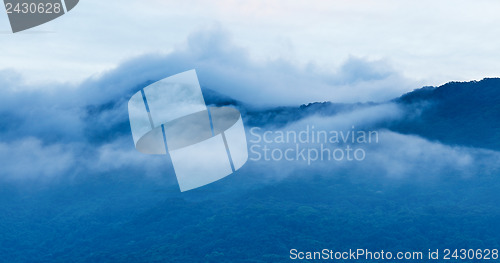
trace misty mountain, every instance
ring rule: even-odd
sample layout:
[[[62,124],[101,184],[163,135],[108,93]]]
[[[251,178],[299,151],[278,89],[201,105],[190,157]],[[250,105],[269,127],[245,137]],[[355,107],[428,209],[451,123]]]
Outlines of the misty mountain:
[[[451,82],[438,87],[425,87],[406,94],[394,100],[397,103],[406,109],[406,116],[399,122],[387,125],[389,128],[400,133],[413,134],[452,145],[459,145],[484,148],[496,150],[500,150],[500,102],[500,78],[487,78],[480,81],[462,82]]]
[[[12,180],[4,179],[0,192],[0,206],[4,209],[0,216],[0,262],[289,262],[289,250],[295,248],[304,251],[326,248],[344,250],[362,248],[374,250],[389,249],[396,251],[426,251],[430,248],[497,248],[500,244],[498,236],[500,215],[498,153],[474,148],[497,149],[500,79],[487,79],[477,82],[451,83],[438,87],[424,87],[384,103],[345,103],[319,102],[298,106],[254,107],[204,87],[203,92],[208,105],[237,107],[241,111],[247,128],[257,126],[270,129],[288,127],[301,122],[329,123],[334,130],[337,117],[349,124],[357,118],[356,112],[374,112],[356,124],[358,129],[378,129],[384,137],[383,143],[366,148],[372,159],[352,164],[328,162],[307,166],[294,162],[250,161],[235,174],[202,188],[180,193],[169,161],[163,156],[142,155],[135,150],[131,136],[126,105],[129,97],[144,85],[128,87],[98,101],[91,97],[91,103],[79,103],[80,99],[63,104],[60,99],[30,99],[30,107],[1,112],[0,132],[4,141],[0,148],[4,152],[0,174]],[[395,104],[387,109],[401,111],[393,118],[368,119],[387,112],[376,107]],[[47,126],[31,121],[43,118],[51,120]],[[54,107],[46,109],[46,101],[54,101]],[[31,129],[26,129],[24,123],[30,124]]]
[[[500,101],[500,78],[487,78],[480,81],[460,82],[451,82],[438,87],[422,87],[392,100],[404,110],[404,115],[400,120],[380,123],[373,126],[363,128],[388,129],[399,133],[415,135],[431,140],[436,140],[449,145],[469,146],[495,150],[500,150]],[[262,109],[253,109],[250,105],[246,105],[209,89],[204,89],[207,102],[218,106],[232,105],[245,112],[245,121],[251,126],[259,126],[270,125],[279,127],[291,122],[297,121],[312,115],[332,116],[374,106],[381,103],[355,103],[351,104],[327,102],[317,102],[295,107],[281,107]]]
[[[374,129],[388,129],[399,133],[419,136],[431,140],[439,141],[446,144],[475,147],[496,150],[500,150],[500,141],[495,138],[500,138],[500,123],[498,119],[500,115],[500,78],[487,78],[480,81],[460,82],[451,82],[438,87],[422,87],[392,100],[386,103],[395,103],[403,109],[405,115],[398,120],[394,120],[367,125],[357,128]],[[237,107],[242,113],[246,126],[265,126],[282,127],[290,123],[315,115],[324,116],[333,116],[371,107],[385,103],[349,103],[315,102],[298,106],[258,107],[241,102],[207,87],[202,88],[207,105],[218,106],[230,106]],[[87,106],[85,116],[86,136],[90,142],[99,144],[117,136],[126,136],[129,132],[128,117],[123,104],[125,100],[125,96],[121,99],[108,101],[102,104]],[[118,107],[122,110],[115,119],[103,118],[109,112],[117,111]]]

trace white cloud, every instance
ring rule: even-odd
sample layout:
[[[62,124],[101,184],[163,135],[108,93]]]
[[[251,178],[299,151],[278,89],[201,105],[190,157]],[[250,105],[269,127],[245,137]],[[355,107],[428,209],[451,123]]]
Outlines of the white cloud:
[[[500,152],[490,150],[468,147],[446,145],[437,141],[431,141],[415,135],[406,135],[386,130],[374,130],[378,133],[370,143],[352,143],[348,139],[351,149],[363,149],[365,157],[362,161],[347,160],[347,156],[340,160],[328,159],[328,154],[323,154],[323,161],[314,151],[321,153],[322,149],[342,149],[345,155],[346,144],[311,141],[303,142],[284,139],[284,143],[276,139],[280,131],[284,134],[294,130],[296,134],[307,131],[310,135],[320,131],[354,132],[365,130],[370,131],[369,127],[377,123],[396,120],[401,117],[394,105],[387,104],[332,116],[312,116],[278,129],[272,126],[266,126],[249,133],[249,148],[255,145],[260,145],[250,152],[249,156],[251,164],[249,170],[272,181],[294,176],[309,176],[313,175],[332,176],[345,176],[353,178],[373,178],[379,180],[426,182],[448,179],[457,180],[470,179],[479,176],[490,175],[500,171],[500,165],[497,161],[500,157]],[[278,149],[283,154],[287,149],[291,149],[291,161],[284,158],[273,159],[272,154],[273,149]],[[300,150],[304,149],[304,158],[296,158],[297,144]],[[268,146],[267,155],[268,160],[264,160],[264,146]],[[267,143],[262,139],[267,131],[267,140],[273,142]],[[312,148],[311,159],[307,156]]]
[[[349,56],[364,57],[370,60],[386,59],[403,75],[412,79],[423,79],[425,85],[438,84],[452,80],[480,79],[487,76],[498,76],[499,60],[497,49],[500,44],[500,18],[497,13],[500,3],[496,1],[433,1],[429,0],[414,2],[390,0],[369,1],[364,0],[333,2],[321,1],[240,1],[230,0],[213,2],[200,0],[180,1],[164,1],[152,0],[139,2],[128,0],[116,2],[88,0],[82,2],[67,15],[27,32],[14,35],[8,34],[9,26],[5,12],[0,12],[0,22],[2,54],[0,69],[11,68],[23,73],[29,82],[48,81],[67,81],[76,82],[110,68],[131,57],[149,53],[167,53],[177,48],[190,33],[209,24],[218,23],[231,32],[237,45],[246,48],[251,58],[261,61],[284,59],[295,65],[304,66],[312,63],[331,71],[341,65]]]
[[[23,180],[27,179],[44,181],[62,176],[71,176],[72,170],[75,166],[76,162],[76,154],[69,145],[60,144],[44,145],[42,141],[36,138],[31,137],[15,141],[10,143],[0,142],[0,157],[1,163],[0,178],[3,180]]]
[[[137,169],[141,173],[160,174],[168,164],[167,160],[143,155],[134,150],[133,143],[128,128],[126,104],[131,95],[146,83],[192,68],[197,68],[201,84],[207,87],[255,105],[297,104],[325,100],[339,101],[384,100],[398,96],[413,83],[394,70],[387,61],[352,57],[335,70],[324,70],[312,65],[301,67],[284,60],[257,61],[252,58],[251,51],[233,43],[233,38],[223,30],[217,28],[192,34],[185,43],[165,54],[152,54],[140,56],[121,64],[114,69],[86,79],[82,83],[68,85],[64,83],[48,84],[29,83],[15,70],[0,70],[0,82],[2,89],[0,100],[0,133],[2,137],[0,144],[0,161],[3,168],[2,175],[9,178],[52,178],[74,172],[73,168],[98,174],[116,171]],[[350,166],[346,164],[326,168],[319,166],[317,171],[352,172],[359,175],[369,170],[371,174],[386,175],[391,178],[433,175],[449,172],[464,176],[476,173],[484,168],[497,169],[498,153],[470,148],[448,146],[416,137],[384,132],[380,144],[368,149],[372,157],[358,166]],[[369,125],[401,118],[401,110],[393,104],[382,104],[330,117],[315,116],[289,126],[308,123],[317,127],[349,128],[353,125]],[[296,169],[300,164],[289,165],[259,164],[259,168],[269,166],[283,175]]]
[[[365,58],[349,57],[338,69],[332,70],[321,69],[312,64],[306,67],[299,67],[286,60],[256,61],[249,56],[247,50],[235,44],[231,35],[220,27],[216,27],[192,33],[187,39],[184,44],[166,54],[150,54],[131,59],[112,70],[90,78],[77,85],[71,85],[60,83],[53,85],[46,84],[42,85],[14,84],[22,89],[33,89],[38,86],[46,87],[53,92],[61,92],[73,100],[91,100],[95,103],[119,96],[134,87],[191,69],[196,69],[202,85],[244,102],[258,106],[281,105],[295,105],[318,101],[352,102],[365,101],[382,101],[391,99],[419,86],[417,83],[404,77],[383,60],[369,60]],[[78,89],[64,88],[62,87],[80,87]]]

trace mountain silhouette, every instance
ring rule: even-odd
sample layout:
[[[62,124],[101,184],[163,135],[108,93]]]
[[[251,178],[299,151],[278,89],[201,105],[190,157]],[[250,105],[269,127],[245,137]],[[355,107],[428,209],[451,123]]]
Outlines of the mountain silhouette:
[[[83,114],[84,138],[74,137],[48,128],[52,132],[48,138],[45,130],[17,130],[18,125],[0,125],[0,131],[13,129],[10,136],[31,132],[30,136],[44,138],[45,143],[79,140],[73,147],[85,145],[84,150],[77,150],[78,158],[102,161],[95,149],[101,149],[112,162],[126,154],[134,164],[120,164],[101,171],[78,162],[63,176],[47,184],[4,182],[0,188],[0,204],[4,212],[0,216],[0,262],[237,262],[290,262],[289,251],[294,248],[304,251],[316,251],[324,248],[342,251],[360,248],[376,251],[421,251],[427,253],[428,249],[473,248],[498,248],[500,244],[499,170],[482,168],[496,165],[497,159],[486,159],[487,164],[474,165],[475,158],[467,167],[451,164],[440,170],[426,170],[447,158],[439,152],[431,157],[418,160],[420,151],[406,159],[396,159],[416,144],[398,145],[403,140],[415,140],[414,136],[404,136],[394,143],[386,141],[376,146],[384,148],[376,153],[387,152],[388,160],[360,163],[342,169],[342,164],[333,162],[302,168],[294,162],[249,162],[236,174],[220,181],[192,191],[180,193],[173,174],[169,169],[166,160],[148,156],[142,159],[134,148],[125,105],[132,94],[149,83],[145,83],[102,102],[86,106]],[[395,131],[390,136],[400,133],[411,134],[449,145],[460,145],[498,150],[500,78],[468,82],[452,82],[439,87],[424,87],[383,103],[347,103],[319,102],[298,106],[258,108],[233,99],[208,88],[203,89],[206,105],[239,107],[247,126],[283,127],[314,115],[337,116],[385,104],[399,105],[403,117],[364,124],[357,128]],[[395,166],[398,174],[409,173],[406,177],[389,178],[383,169],[376,169],[374,162],[383,168]],[[16,114],[3,115],[4,120],[16,120]],[[470,177],[460,177],[462,171]],[[18,166],[32,166],[27,162]],[[395,146],[384,149],[388,143]],[[62,147],[61,152],[70,150]]]
[[[500,78],[487,78],[480,81],[460,82],[451,82],[438,87],[425,87],[406,94],[394,100],[397,103],[406,109],[406,115],[402,121],[388,125],[391,130],[407,134],[415,134],[428,139],[440,141],[447,144],[477,147],[496,150],[500,150],[500,102]]]
[[[482,148],[496,150],[500,150],[500,95],[500,78],[486,78],[480,81],[460,82],[451,82],[438,87],[424,87],[405,94],[388,102],[396,103],[404,109],[404,117],[397,121],[392,121],[375,125],[368,128],[388,129],[399,133],[416,135],[431,140],[436,140],[449,145],[456,145]],[[207,103],[220,106],[233,105],[245,111],[247,123],[252,126],[271,125],[279,127],[315,114],[326,116],[333,116],[337,114],[345,113],[384,103],[347,103],[317,102],[295,107],[278,107],[262,109],[254,109],[250,106],[209,89],[205,89]]]

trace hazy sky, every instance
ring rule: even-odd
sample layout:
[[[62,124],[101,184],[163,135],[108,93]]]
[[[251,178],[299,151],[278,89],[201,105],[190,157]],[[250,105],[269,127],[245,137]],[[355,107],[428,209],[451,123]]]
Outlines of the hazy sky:
[[[278,59],[300,69],[307,69],[313,64],[315,73],[336,73],[352,57],[384,64],[415,85],[438,85],[451,80],[467,80],[498,76],[500,67],[500,15],[500,1],[492,0],[461,1],[455,0],[430,1],[372,0],[326,1],[257,0],[247,1],[230,0],[210,1],[188,0],[179,1],[159,0],[133,1],[129,0],[113,1],[81,0],[79,5],[66,15],[49,23],[21,33],[12,34],[4,11],[0,12],[0,71],[11,70],[18,72],[27,83],[79,82],[89,77],[100,75],[103,71],[113,69],[125,61],[144,54],[155,53],[166,55],[187,45],[189,35],[210,28],[217,27],[226,32],[234,45],[239,47],[255,65]],[[407,84],[403,89],[410,89]]]
[[[500,65],[500,15],[500,1],[385,1],[173,1],[157,0],[135,1],[105,1],[83,0],[70,13],[45,25],[17,34],[11,34],[5,12],[0,12],[0,44],[2,52],[0,60],[0,115],[7,125],[0,129],[0,178],[54,178],[81,173],[86,175],[125,170],[155,176],[164,174],[169,164],[162,158],[143,155],[135,150],[128,128],[127,101],[145,83],[196,67],[201,85],[255,105],[299,104],[317,101],[345,102],[392,99],[409,90],[425,85],[436,85],[452,80],[480,79],[487,76],[497,76]],[[383,132],[383,143],[373,149],[373,158],[359,167],[391,176],[414,171],[418,174],[439,174],[443,171],[473,171],[497,162],[499,153],[468,148],[447,146],[412,136]],[[398,110],[388,107],[305,121],[332,127],[380,118],[397,116]],[[272,165],[282,173],[284,167]]]

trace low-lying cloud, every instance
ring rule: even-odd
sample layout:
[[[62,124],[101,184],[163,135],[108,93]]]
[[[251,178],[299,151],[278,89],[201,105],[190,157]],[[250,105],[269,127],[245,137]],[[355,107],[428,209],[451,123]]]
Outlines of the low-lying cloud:
[[[497,161],[500,157],[500,153],[495,151],[468,147],[447,145],[437,141],[430,141],[415,135],[406,135],[383,129],[370,130],[378,123],[396,121],[404,116],[399,113],[403,110],[393,104],[383,104],[332,116],[312,116],[279,128],[272,126],[249,129],[249,138],[250,158],[259,168],[252,168],[272,181],[294,176],[322,175],[327,176],[350,176],[358,178],[370,178],[426,182],[449,178],[456,180],[491,174],[500,171],[500,165]],[[359,134],[366,136],[364,140]],[[360,154],[355,155],[358,148]]]
[[[0,83],[3,87],[0,102],[0,180],[18,181],[50,179],[116,173],[130,173],[158,177],[173,171],[166,157],[143,155],[135,150],[128,121],[127,102],[130,96],[149,83],[196,67],[202,87],[209,88],[258,108],[285,105],[295,105],[316,101],[344,101],[387,100],[400,95],[412,82],[404,78],[383,61],[367,61],[361,58],[352,57],[336,70],[322,70],[314,67],[299,68],[286,61],[278,60],[263,62],[252,61],[245,50],[231,43],[231,37],[219,28],[193,34],[185,45],[168,54],[149,54],[130,60],[113,70],[90,78],[76,86],[63,83],[37,85],[25,83],[18,73],[7,70],[0,71]],[[287,163],[279,162],[249,162],[247,172],[260,171],[266,176],[277,178],[294,174],[298,168],[325,174],[345,173],[377,175],[390,178],[401,178],[438,175],[445,172],[454,171],[463,176],[472,175],[481,167],[496,168],[494,158],[498,158],[498,153],[470,148],[457,148],[430,141],[414,136],[403,135],[388,131],[380,131],[380,144],[366,146],[367,156],[365,161],[357,163],[323,163],[313,166],[305,166],[300,162]],[[403,109],[392,103],[366,104],[362,107],[329,116],[319,115],[286,124],[286,129],[296,129],[307,124],[326,129],[348,129],[352,127],[372,127],[381,122],[389,122],[401,118]],[[274,125],[264,123],[263,128]]]

